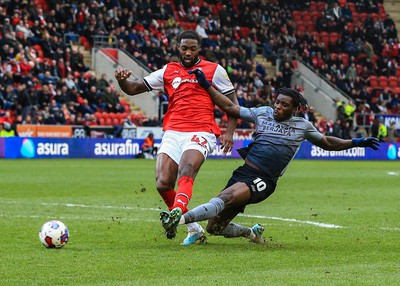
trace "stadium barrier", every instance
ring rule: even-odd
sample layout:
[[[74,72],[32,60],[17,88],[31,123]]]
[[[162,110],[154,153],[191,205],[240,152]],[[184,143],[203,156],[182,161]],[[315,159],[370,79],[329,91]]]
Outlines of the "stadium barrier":
[[[14,159],[33,158],[123,158],[127,159],[132,158],[136,158],[140,151],[140,147],[144,139],[101,138],[37,138],[10,137],[6,138],[0,138],[0,158]],[[343,151],[326,151],[306,141],[302,144],[295,157],[297,159],[330,160],[400,160],[400,143],[390,143],[382,142],[379,151],[374,151],[369,148],[354,148]],[[210,158],[220,159],[225,158],[240,158],[237,149],[247,146],[252,140],[235,140],[234,143],[233,151],[225,155],[219,145],[216,149],[210,156]],[[159,146],[161,139],[155,139],[155,146]]]

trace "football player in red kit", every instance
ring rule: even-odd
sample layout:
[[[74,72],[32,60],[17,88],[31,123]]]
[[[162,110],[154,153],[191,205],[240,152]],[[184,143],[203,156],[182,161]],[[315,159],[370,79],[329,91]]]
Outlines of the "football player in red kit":
[[[132,72],[125,69],[116,69],[115,76],[121,89],[130,96],[153,90],[161,90],[169,96],[168,110],[164,117],[163,124],[164,133],[157,157],[156,168],[156,183],[157,189],[170,211],[178,206],[184,213],[188,211],[187,207],[192,196],[194,180],[200,168],[209,154],[213,153],[218,137],[225,153],[231,151],[233,144],[233,134],[238,120],[229,117],[226,132],[222,135],[214,119],[214,104],[210,96],[199,84],[195,76],[187,72],[198,67],[203,71],[208,81],[219,91],[230,98],[233,102],[237,103],[236,93],[225,69],[218,64],[200,59],[199,55],[201,40],[196,32],[189,30],[181,33],[177,40],[177,48],[180,62],[173,62],[166,64],[163,68],[151,73],[139,81],[128,80]],[[189,233],[181,245],[190,245],[197,241],[202,242],[205,238],[203,229],[197,222],[187,225]],[[168,213],[162,211],[159,218],[168,224]],[[176,232],[166,232],[166,237],[170,239],[175,238]],[[177,181],[177,191],[173,190]]]

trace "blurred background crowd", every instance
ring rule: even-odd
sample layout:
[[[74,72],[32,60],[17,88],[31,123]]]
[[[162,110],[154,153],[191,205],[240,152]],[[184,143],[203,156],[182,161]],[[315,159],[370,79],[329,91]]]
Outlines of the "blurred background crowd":
[[[243,0],[229,1],[195,0],[170,1],[140,0],[103,0],[73,1],[16,0],[0,2],[0,124],[50,124],[94,126],[98,125],[119,126],[126,124],[134,126],[161,126],[163,112],[161,106],[168,101],[168,94],[158,93],[158,102],[160,109],[158,116],[152,117],[132,109],[128,100],[105,74],[95,74],[83,53],[93,48],[95,35],[106,36],[120,48],[128,52],[145,68],[151,71],[157,70],[170,61],[178,61],[175,47],[177,34],[186,29],[194,29],[202,38],[201,58],[218,63],[226,69],[236,89],[239,102],[242,106],[250,107],[271,104],[273,91],[280,87],[292,87],[301,91],[302,87],[292,85],[292,77],[296,70],[296,61],[302,61],[323,78],[350,98],[348,102],[337,101],[337,118],[325,118],[312,108],[301,115],[311,121],[321,132],[344,138],[352,136],[354,131],[354,121],[366,119],[354,114],[399,114],[399,104],[398,99],[400,92],[399,42],[395,22],[385,10],[382,1],[372,0],[333,0],[323,1],[293,0],[289,1]],[[222,127],[226,126],[227,116],[216,107],[215,114],[217,123]],[[371,135],[387,140],[387,135],[379,134],[379,121],[366,131]],[[238,128],[253,128],[249,124],[239,121]],[[109,114],[110,120],[106,121],[103,114]]]

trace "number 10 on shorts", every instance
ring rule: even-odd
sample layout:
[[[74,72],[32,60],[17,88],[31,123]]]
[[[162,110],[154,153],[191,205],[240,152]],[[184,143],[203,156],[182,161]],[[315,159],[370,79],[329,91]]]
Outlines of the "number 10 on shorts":
[[[265,182],[262,179],[258,178],[253,181],[253,182],[256,187],[257,191],[260,192],[265,190],[267,186]]]

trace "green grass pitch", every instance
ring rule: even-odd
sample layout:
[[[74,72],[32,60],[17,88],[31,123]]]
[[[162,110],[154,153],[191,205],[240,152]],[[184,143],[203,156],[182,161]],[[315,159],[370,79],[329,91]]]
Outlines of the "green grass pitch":
[[[243,238],[231,239],[208,236],[208,244],[185,247],[178,245],[186,235],[185,228],[180,227],[176,240],[167,240],[158,219],[160,210],[164,210],[164,204],[155,189],[155,161],[138,159],[134,160],[86,160],[74,159],[62,160],[0,160],[0,259],[0,285],[7,285],[390,285],[400,285],[400,162],[362,161],[317,161],[295,160],[281,179],[274,194],[261,204],[249,206],[244,214],[236,218],[235,222],[248,226],[261,222],[266,228],[265,236],[270,242],[266,245],[254,245]],[[203,166],[195,182],[193,198],[190,207],[206,202],[224,187],[233,170],[243,162],[239,160],[213,160],[209,159]],[[40,226],[49,219],[62,220],[69,228],[70,240],[63,249],[45,249],[37,238]]]

